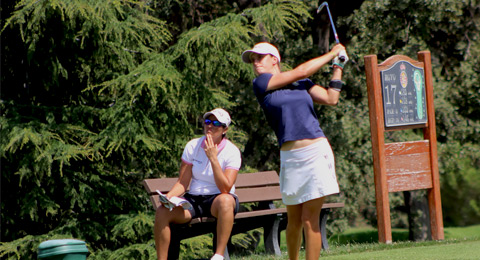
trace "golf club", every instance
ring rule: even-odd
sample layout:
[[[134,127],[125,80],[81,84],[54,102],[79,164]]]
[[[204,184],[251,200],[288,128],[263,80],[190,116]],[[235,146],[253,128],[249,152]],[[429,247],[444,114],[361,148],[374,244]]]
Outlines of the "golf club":
[[[317,10],[317,14],[324,8],[322,7],[326,7],[330,21],[331,26],[333,31],[336,43],[339,44],[340,42],[334,25],[333,20],[329,7],[328,2],[325,1],[319,6]],[[345,59],[346,53],[343,51],[339,53],[339,58],[341,62],[345,61]]]

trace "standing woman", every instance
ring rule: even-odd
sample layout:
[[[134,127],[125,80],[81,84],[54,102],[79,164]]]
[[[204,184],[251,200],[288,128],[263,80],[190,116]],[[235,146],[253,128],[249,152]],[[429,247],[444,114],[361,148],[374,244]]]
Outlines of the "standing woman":
[[[321,237],[319,223],[320,212],[326,196],[340,192],[336,177],[333,152],[327,139],[319,125],[313,104],[336,105],[339,99],[342,83],[342,71],[348,57],[341,63],[338,57],[340,52],[345,52],[345,47],[340,44],[335,45],[328,53],[308,61],[289,71],[282,72],[280,68],[280,55],[276,47],[266,42],[256,44],[253,48],[242,53],[242,60],[247,63],[252,63],[254,71],[257,76],[253,81],[253,89],[258,101],[262,108],[269,124],[274,130],[278,140],[281,161],[280,180],[282,199],[287,208],[288,222],[286,231],[287,247],[290,260],[298,260],[303,228],[305,234],[306,260],[319,259],[321,248]],[[332,60],[333,58],[333,75],[328,87],[323,87],[315,84],[308,78]]]
[[[239,207],[238,197],[234,194],[235,189],[234,185],[241,165],[241,154],[238,148],[226,138],[226,133],[231,122],[228,112],[220,108],[217,108],[204,114],[204,136],[190,140],[184,148],[178,181],[166,195],[169,199],[174,196],[182,196],[192,204],[193,208],[188,210],[176,206],[172,211],[162,206],[157,208],[155,217],[154,234],[158,260],[167,260],[171,235],[170,223],[182,224],[188,222],[193,218],[214,216],[217,220],[217,231],[216,251],[211,260],[224,260],[223,256],[233,226],[234,216],[238,211]]]

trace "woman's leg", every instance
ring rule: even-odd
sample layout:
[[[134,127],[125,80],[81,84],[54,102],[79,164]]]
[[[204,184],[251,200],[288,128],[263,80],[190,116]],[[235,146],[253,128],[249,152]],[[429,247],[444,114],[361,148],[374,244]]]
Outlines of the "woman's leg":
[[[306,260],[316,260],[320,257],[321,247],[322,242],[321,239],[320,227],[319,223],[320,219],[320,214],[323,204],[325,200],[325,197],[320,198],[308,201],[302,204],[302,221],[304,229],[305,235],[305,240]]]
[[[217,244],[215,253],[223,256],[228,243],[233,226],[234,220],[234,212],[236,204],[235,199],[232,195],[228,194],[222,193],[215,198],[212,204],[211,210],[211,214],[217,219]]]
[[[179,224],[186,223],[191,220],[191,215],[189,211],[185,210],[181,207],[176,207],[171,211],[163,206],[159,206],[156,211],[154,227],[154,233],[155,243],[157,254],[157,258],[160,260],[167,260],[168,254],[168,249],[170,244],[171,232],[170,227],[170,223],[175,223]]]
[[[299,260],[299,252],[301,244],[302,235],[302,204],[297,205],[287,205],[287,213],[288,221],[286,231],[286,238],[288,254],[290,260]]]

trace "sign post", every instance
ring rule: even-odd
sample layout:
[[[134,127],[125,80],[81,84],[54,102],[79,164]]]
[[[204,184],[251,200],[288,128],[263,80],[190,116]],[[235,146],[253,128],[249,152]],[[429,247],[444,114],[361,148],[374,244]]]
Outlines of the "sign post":
[[[433,240],[444,240],[444,235],[439,182],[437,148],[430,51],[423,51],[418,53],[418,61],[402,55],[394,55],[378,65],[376,55],[364,56],[365,64],[372,142],[372,152],[374,167],[374,174],[379,241],[385,243],[392,243],[389,197],[389,192],[395,192],[426,189],[428,193],[429,214],[432,236]],[[424,140],[406,142],[386,143],[384,135],[386,131],[393,131],[415,128],[422,128]]]

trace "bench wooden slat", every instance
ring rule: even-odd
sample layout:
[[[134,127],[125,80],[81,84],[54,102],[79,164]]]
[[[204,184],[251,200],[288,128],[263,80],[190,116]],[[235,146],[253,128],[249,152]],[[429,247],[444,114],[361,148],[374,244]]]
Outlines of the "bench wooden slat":
[[[333,203],[324,203],[322,208],[341,208],[345,206],[346,205],[342,202],[335,202]]]
[[[275,209],[271,209],[259,210],[252,211],[240,212],[236,214],[235,219],[239,219],[246,218],[261,216],[271,215],[280,214],[286,213],[286,208],[279,208]]]
[[[245,187],[249,187],[274,186],[278,186],[279,184],[279,179],[278,175],[276,171],[266,171],[262,172],[243,174],[239,174],[236,181],[235,185],[236,189],[240,189]]]
[[[252,188],[236,189],[234,193],[238,196],[240,204],[241,203],[255,202],[262,201],[266,201],[279,200],[281,199],[280,188],[279,186],[269,186],[267,187],[258,187]]]
[[[255,210],[256,211],[238,212],[234,219],[238,219],[247,218],[261,216],[279,214],[283,214],[287,212],[287,208],[277,208],[275,209]],[[322,208],[339,208],[344,207],[344,203],[324,203]]]
[[[143,185],[149,195],[153,194],[157,194],[156,193],[157,188],[159,190],[163,193],[165,193],[169,192],[179,178],[175,177],[173,178],[168,178],[146,179],[143,181]]]

